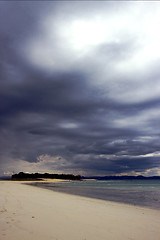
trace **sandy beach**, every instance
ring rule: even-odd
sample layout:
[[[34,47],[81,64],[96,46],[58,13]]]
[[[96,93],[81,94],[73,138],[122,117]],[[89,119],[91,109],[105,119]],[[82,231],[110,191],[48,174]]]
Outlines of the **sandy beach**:
[[[0,181],[0,228],[1,240],[73,240],[133,240],[160,240],[160,211],[117,203],[94,199],[81,197],[67,194],[54,192],[49,190],[23,184],[23,182],[5,181]]]

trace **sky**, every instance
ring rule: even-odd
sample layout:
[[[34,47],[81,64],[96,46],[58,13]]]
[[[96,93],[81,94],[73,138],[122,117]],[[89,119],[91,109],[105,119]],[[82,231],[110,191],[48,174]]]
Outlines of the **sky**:
[[[29,172],[69,173],[87,176],[100,175],[137,175],[141,174],[145,176],[160,175],[160,33],[160,2],[140,1],[0,1],[0,175],[8,175],[22,171]]]

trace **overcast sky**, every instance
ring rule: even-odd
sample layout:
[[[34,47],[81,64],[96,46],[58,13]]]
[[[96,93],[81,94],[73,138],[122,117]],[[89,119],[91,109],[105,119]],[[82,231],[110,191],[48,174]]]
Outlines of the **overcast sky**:
[[[8,174],[21,171],[29,172],[71,173],[85,175],[121,175],[126,174],[133,175],[142,174],[147,176],[160,174],[160,32],[160,2],[138,1],[80,1],[45,1],[41,2],[35,1],[0,1],[0,175]]]

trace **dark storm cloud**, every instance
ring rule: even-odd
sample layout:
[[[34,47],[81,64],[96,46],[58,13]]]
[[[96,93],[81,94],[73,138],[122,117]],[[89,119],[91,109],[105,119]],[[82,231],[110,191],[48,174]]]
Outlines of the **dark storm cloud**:
[[[135,158],[127,160],[121,159],[116,160],[118,161],[110,161],[110,159],[102,158],[99,159],[95,158],[92,157],[85,162],[85,165],[86,171],[93,172],[99,174],[104,173],[102,174],[106,174],[106,173],[110,175],[114,174],[118,174],[132,172],[137,172],[142,173],[140,172],[145,172],[147,165],[147,169],[159,167],[159,159],[157,158]],[[76,169],[80,169],[83,167],[84,163],[82,164],[80,160],[75,166]],[[92,164],[89,163],[92,161]]]
[[[160,99],[158,93],[159,71],[157,59],[144,69],[132,71],[128,63],[141,47],[134,34],[123,31],[113,38],[111,22],[112,16],[116,9],[119,14],[124,12],[123,8],[124,4],[88,2],[78,3],[66,3],[46,2],[34,2],[1,2],[0,43],[1,58],[0,63],[0,130],[1,174],[6,171],[50,171],[79,172],[85,174],[115,174],[143,172],[150,169],[159,167],[159,107]],[[83,29],[83,22],[89,20],[89,28],[92,28],[92,20],[96,22],[101,16],[110,32],[109,41],[102,42],[98,40],[91,45],[87,43],[93,40],[85,39]],[[72,40],[77,41],[73,30],[69,28],[75,20],[80,22],[80,42],[75,42],[75,49]],[[126,71],[122,70],[125,63]],[[92,30],[91,35],[96,38]],[[95,25],[97,32],[99,27]]]

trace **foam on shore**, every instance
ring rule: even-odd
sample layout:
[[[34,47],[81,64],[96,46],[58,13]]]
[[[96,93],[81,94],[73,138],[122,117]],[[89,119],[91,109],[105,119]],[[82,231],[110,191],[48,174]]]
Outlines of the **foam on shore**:
[[[6,181],[0,181],[0,222],[1,240],[66,240],[123,240],[131,239],[134,240],[148,240],[152,239],[156,240],[160,240],[160,211],[132,206],[123,204],[88,198],[51,191],[44,189],[22,184],[22,182]]]

